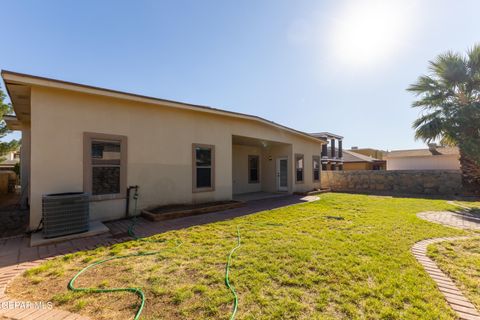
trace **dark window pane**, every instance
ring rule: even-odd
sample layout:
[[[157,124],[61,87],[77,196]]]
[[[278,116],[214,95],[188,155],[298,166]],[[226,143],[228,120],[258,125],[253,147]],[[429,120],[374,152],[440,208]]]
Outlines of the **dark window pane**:
[[[120,165],[120,153],[121,151],[120,142],[93,141],[91,146],[92,164],[109,165]]]
[[[299,181],[303,181],[303,170],[299,169],[297,169],[296,174],[296,180]]]
[[[211,150],[210,148],[206,148],[196,147],[195,152],[196,150],[196,165],[199,166],[210,166],[211,164]]]
[[[303,181],[303,176],[304,160],[303,156],[297,156],[296,159],[296,181]]]
[[[212,187],[211,180],[211,168],[197,168],[196,171],[196,186],[197,188],[201,188]]]
[[[259,157],[257,156],[249,156],[249,182],[258,182],[259,180],[258,173],[259,161]]]
[[[120,167],[92,167],[92,195],[115,194],[120,193]]]
[[[319,180],[320,178],[319,170],[314,170],[314,180]]]
[[[249,178],[250,182],[257,182],[258,180],[258,170],[256,169],[252,169],[250,170],[250,174]]]
[[[258,167],[258,157],[253,156],[251,157],[250,158],[250,168],[253,169],[257,169]]]

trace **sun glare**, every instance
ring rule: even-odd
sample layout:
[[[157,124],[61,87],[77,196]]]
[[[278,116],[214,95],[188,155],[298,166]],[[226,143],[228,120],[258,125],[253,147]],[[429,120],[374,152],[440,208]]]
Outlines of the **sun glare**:
[[[414,21],[413,17],[414,13],[411,2],[406,0],[356,0],[347,2],[338,8],[328,32],[328,45],[335,61],[350,67],[361,67],[381,63],[387,60],[402,49],[413,29]]]

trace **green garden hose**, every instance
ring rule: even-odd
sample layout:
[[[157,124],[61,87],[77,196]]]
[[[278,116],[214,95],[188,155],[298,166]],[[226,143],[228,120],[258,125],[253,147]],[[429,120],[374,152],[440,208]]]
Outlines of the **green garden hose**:
[[[137,294],[141,300],[141,303],[135,315],[134,320],[138,320],[143,310],[145,303],[145,296],[143,292],[140,288],[115,288],[105,289],[82,287],[75,287],[74,283],[79,276],[83,273],[89,269],[109,261],[128,258],[132,257],[145,256],[149,256],[154,255],[167,250],[168,249],[156,251],[153,252],[139,253],[121,256],[113,257],[97,261],[89,265],[84,268],[73,277],[68,284],[68,289],[75,292],[98,293],[121,292],[131,292]],[[176,249],[182,244],[179,241],[176,246],[170,249]]]
[[[124,292],[131,292],[136,294],[140,298],[141,302],[134,317],[134,320],[138,320],[145,306],[145,293],[139,288],[130,287],[120,288],[108,288],[104,289],[87,287],[75,287],[75,282],[79,276],[89,269],[110,261],[129,258],[133,257],[148,256],[154,255],[169,250],[174,250],[182,245],[181,241],[177,241],[176,246],[172,248],[149,252],[139,253],[113,257],[97,261],[88,265],[76,274],[68,283],[68,289],[74,292],[99,293]],[[238,306],[238,297],[234,288],[230,285],[229,278],[229,272],[232,255],[240,246],[240,233],[237,225],[237,246],[231,250],[227,260],[225,278],[226,287],[229,288],[234,297],[234,307],[229,320],[234,320]],[[152,241],[139,238],[135,233],[134,229],[137,222],[136,215],[132,219],[132,223],[128,230],[129,235],[136,240],[150,242],[160,242],[154,240]],[[135,213],[137,210],[137,203],[138,195],[134,195],[135,205]]]
[[[237,225],[237,244],[230,252],[227,260],[225,276],[225,282],[227,287],[232,293],[234,297],[234,301],[233,310],[231,314],[230,319],[231,320],[235,319],[236,314],[238,306],[238,297],[235,288],[230,284],[229,279],[229,273],[232,255],[241,245],[241,240],[240,235],[239,228]]]
[[[142,312],[145,305],[145,295],[143,291],[139,288],[110,288],[108,289],[75,287],[74,284],[78,277],[83,273],[89,269],[109,261],[142,256],[149,256],[153,255],[169,250],[169,249],[164,249],[163,250],[148,252],[138,253],[121,256],[113,257],[97,261],[89,265],[84,268],[79,272],[69,281],[68,285],[68,289],[75,292],[100,293],[123,292],[131,292],[136,294],[141,300],[140,305],[135,315],[134,320],[138,320]],[[133,238],[140,241],[157,242],[164,242],[162,241],[150,241],[141,239],[135,234],[134,229],[137,221],[135,215],[132,220],[132,223],[128,230],[128,234]],[[134,195],[135,203],[135,214],[137,210],[137,203],[138,195]],[[177,240],[175,248],[169,248],[172,250],[177,248],[183,244]]]

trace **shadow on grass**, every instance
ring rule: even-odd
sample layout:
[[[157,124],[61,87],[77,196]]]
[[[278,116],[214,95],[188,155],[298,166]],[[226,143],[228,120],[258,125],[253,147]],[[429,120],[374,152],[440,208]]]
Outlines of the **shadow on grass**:
[[[472,222],[480,223],[480,208],[475,208],[465,209],[461,208],[463,209],[450,209],[449,211],[458,215],[461,215],[464,220]]]
[[[425,194],[403,193],[399,193],[391,191],[336,191],[335,189],[334,193],[357,194],[372,196],[388,197],[395,198],[403,198],[426,199],[441,200],[454,201],[454,200],[466,202],[480,202],[480,196],[460,195],[433,195]]]

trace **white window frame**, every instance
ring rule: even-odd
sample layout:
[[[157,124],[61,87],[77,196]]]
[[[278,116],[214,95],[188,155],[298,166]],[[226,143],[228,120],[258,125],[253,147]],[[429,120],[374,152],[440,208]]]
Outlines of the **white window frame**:
[[[213,145],[193,143],[192,146],[192,193],[206,192],[210,192],[215,190],[215,146]],[[211,162],[210,166],[211,172],[210,171],[211,179],[211,186],[207,187],[197,188],[197,175],[196,152],[196,148],[207,148],[211,149]]]

